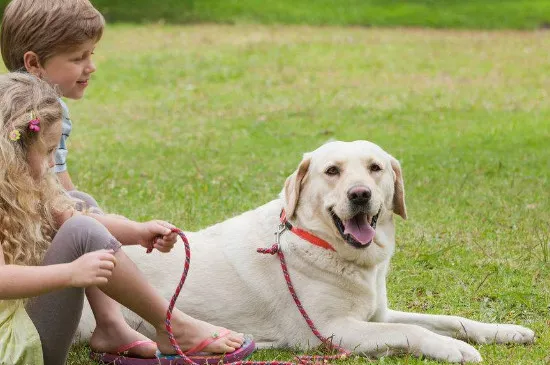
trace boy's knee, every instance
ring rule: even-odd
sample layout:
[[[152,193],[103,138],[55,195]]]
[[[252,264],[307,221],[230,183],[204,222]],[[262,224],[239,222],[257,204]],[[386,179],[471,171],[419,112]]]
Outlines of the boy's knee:
[[[83,211],[88,209],[94,213],[103,214],[96,200],[90,195],[84,192],[76,190],[66,192],[69,196],[77,201],[77,210]]]
[[[102,249],[112,249],[116,251],[120,248],[120,244],[100,222],[93,218],[83,215],[78,215],[70,218],[61,226],[56,236],[61,234],[60,239],[64,241],[69,240],[72,242],[80,256],[86,253],[96,251]]]

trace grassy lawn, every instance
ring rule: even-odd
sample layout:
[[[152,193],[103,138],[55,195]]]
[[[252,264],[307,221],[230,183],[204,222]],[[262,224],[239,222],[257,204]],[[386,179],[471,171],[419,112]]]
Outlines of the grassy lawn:
[[[533,328],[538,336],[535,346],[478,346],[487,364],[544,364],[550,347],[549,305],[550,301],[550,195],[548,191],[550,172],[550,58],[550,39],[545,32],[495,32],[404,30],[322,27],[198,26],[111,26],[96,52],[97,69],[85,100],[69,103],[75,126],[70,142],[70,170],[79,187],[95,196],[103,207],[139,220],[161,217],[193,231],[274,199],[287,176],[297,167],[303,153],[332,138],[346,140],[367,139],[378,143],[403,163],[410,220],[398,222],[398,246],[389,280],[389,301],[395,309],[467,316],[481,321],[518,323]],[[254,359],[291,359],[291,351],[259,351]],[[432,362],[407,357],[378,360],[380,364],[422,364]],[[75,348],[69,365],[86,364],[86,348]],[[364,359],[350,359],[343,364],[363,363]]]
[[[140,220],[162,217],[187,230],[199,229],[276,198],[286,177],[297,167],[303,153],[332,138],[344,140],[365,139],[374,141],[398,158],[403,165],[410,220],[398,222],[398,242],[388,286],[390,305],[396,309],[430,313],[456,314],[487,322],[511,322],[534,328],[538,337],[535,346],[507,346],[477,345],[487,364],[546,364],[550,343],[550,192],[550,56],[550,39],[545,32],[497,32],[402,30],[327,27],[203,26],[118,26],[111,26],[96,51],[97,69],[85,100],[69,103],[75,125],[70,141],[69,169],[79,188],[94,195],[105,209]],[[253,359],[292,359],[290,350],[258,351]],[[434,362],[407,357],[378,359],[379,364],[429,364]],[[69,365],[88,365],[85,346],[73,350]],[[342,364],[363,364],[365,359],[349,359]]]
[[[199,22],[241,24],[245,23],[276,24],[343,25],[375,26],[379,27],[404,26],[442,28],[510,29],[535,29],[543,27],[550,27],[550,2],[546,0],[337,0],[278,0],[274,1],[256,0],[164,0],[160,1],[142,0],[91,0],[102,12],[110,22],[151,22],[164,21],[172,23],[195,23]],[[0,8],[9,1],[0,0]]]

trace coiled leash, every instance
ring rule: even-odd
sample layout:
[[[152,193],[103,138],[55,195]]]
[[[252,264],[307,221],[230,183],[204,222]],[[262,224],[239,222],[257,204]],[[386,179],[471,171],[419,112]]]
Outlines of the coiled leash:
[[[257,252],[262,253],[277,254],[280,260],[284,276],[289,290],[300,312],[312,331],[327,349],[338,350],[338,355],[316,355],[312,356],[306,355],[302,355],[296,356],[297,363],[292,362],[270,361],[238,361],[226,364],[229,365],[294,365],[298,364],[305,365],[325,365],[329,360],[344,359],[351,354],[350,352],[337,345],[332,344],[330,340],[322,336],[316,328],[303,307],[295,291],[290,278],[285,260],[284,255],[279,245],[279,238],[281,233],[287,228],[282,224],[276,234],[277,242],[269,249],[258,249]],[[172,311],[186,279],[189,270],[191,255],[188,239],[180,229],[176,228],[171,230],[180,236],[184,244],[186,256],[184,266],[184,270],[179,283],[171,299],[166,315],[165,325],[167,330],[170,342],[173,348],[182,359],[185,364],[190,365],[201,365],[194,362],[186,356],[177,343],[175,339],[171,325]],[[146,251],[151,252],[152,248]]]

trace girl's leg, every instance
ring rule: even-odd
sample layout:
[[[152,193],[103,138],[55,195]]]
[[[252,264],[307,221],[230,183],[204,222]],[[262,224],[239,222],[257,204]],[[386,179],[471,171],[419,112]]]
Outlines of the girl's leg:
[[[169,303],[153,288],[131,260],[120,250],[115,253],[117,261],[116,266],[108,283],[99,288],[108,295],[137,314],[156,328],[157,336],[155,340],[160,351],[166,354],[175,353],[169,341],[165,326],[165,318]],[[193,318],[175,309],[171,321],[176,340],[183,351],[194,347],[207,338],[212,338],[214,334],[220,332],[221,328]],[[239,348],[244,341],[243,335],[232,332],[231,334],[212,343],[204,348],[204,351],[220,353],[229,353]]]
[[[101,353],[116,353],[122,346],[130,344],[136,341],[147,341],[150,339],[131,328],[123,317],[120,304],[106,295],[98,287],[88,287],[85,292],[96,321],[96,326],[90,340],[90,346],[93,351]],[[155,343],[151,341],[129,349],[126,353],[126,356],[150,358],[154,357],[157,347]]]
[[[120,304],[109,297],[96,287],[88,287],[85,292],[96,321],[96,327],[90,340],[90,346],[92,350],[97,352],[114,353],[123,346],[138,341],[145,341],[150,339],[131,328],[124,319],[121,311]],[[128,350],[127,356],[150,357],[154,357],[157,347],[153,342],[137,346]],[[97,213],[102,213],[95,199],[88,194],[77,190],[67,192],[72,197],[81,200],[86,204],[83,208],[92,210]]]
[[[29,315],[36,327],[40,336],[44,355],[45,365],[65,365],[67,355],[81,316],[84,297],[84,288],[67,288],[59,291],[51,292],[28,300],[26,308]],[[75,217],[70,219],[60,228],[47,252],[43,261],[43,265],[69,263],[86,253],[102,249],[111,249],[118,250],[120,245],[113,237],[98,240],[96,236],[90,234],[90,217]]]
[[[27,307],[30,316],[36,326],[41,337],[45,360],[45,365],[60,365],[64,363],[81,315],[84,290],[77,288],[68,288],[31,299]],[[169,303],[156,292],[121,249],[115,252],[117,264],[108,283],[99,288],[104,292],[142,317],[157,329],[156,341],[161,352],[174,353],[164,329],[165,314]],[[93,218],[82,216],[77,216],[70,219],[61,227],[47,253],[44,262],[46,264],[69,263],[86,253],[102,249],[119,249],[119,244],[106,228]],[[184,351],[193,347],[220,330],[220,328],[186,315],[178,310],[173,310],[172,325],[176,340]],[[204,351],[227,353],[239,348],[243,342],[242,334],[231,333],[205,347]]]

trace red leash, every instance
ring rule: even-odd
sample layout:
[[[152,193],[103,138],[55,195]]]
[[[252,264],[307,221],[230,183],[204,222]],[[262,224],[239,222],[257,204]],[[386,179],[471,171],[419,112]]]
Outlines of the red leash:
[[[303,365],[324,364],[329,360],[342,359],[348,356],[350,352],[337,345],[332,344],[330,340],[322,336],[316,328],[303,307],[293,287],[287,268],[283,253],[279,246],[279,239],[280,235],[286,228],[282,223],[277,234],[277,243],[273,245],[270,249],[258,249],[257,252],[261,253],[278,254],[285,279],[290,292],[300,312],[315,335],[327,348],[337,350],[339,354],[335,355],[321,356],[322,355],[308,356],[304,355],[296,356],[298,363]],[[172,312],[187,276],[189,269],[191,256],[189,243],[187,238],[181,230],[176,228],[171,231],[181,236],[184,243],[186,255],[183,274],[172,298],[166,314],[166,329],[168,333],[170,342],[177,353],[187,365],[199,365],[188,358],[183,352],[177,343],[174,337],[171,322]],[[269,361],[238,361],[229,364],[234,365],[295,365],[296,363],[291,362]]]
[[[319,361],[324,364],[324,360],[330,360],[343,359],[350,355],[350,352],[339,346],[334,344],[327,338],[321,335],[321,334],[317,329],[305,310],[295,291],[289,274],[284,256],[279,244],[277,243],[270,248],[266,249],[259,248],[256,252],[264,254],[278,255],[283,273],[290,293],[297,307],[313,333],[328,349],[337,350],[339,355],[319,356],[320,355],[312,356],[303,355],[297,357],[302,364],[315,363]]]
[[[187,276],[189,270],[191,255],[189,243],[187,238],[183,232],[179,229],[176,228],[171,231],[177,233],[182,239],[184,243],[186,255],[183,274],[172,298],[169,305],[166,315],[166,319],[165,323],[169,338],[173,348],[174,348],[179,356],[181,356],[185,363],[189,365],[197,365],[185,355],[177,343],[175,339],[171,325],[171,321],[172,313],[174,307],[177,299],[180,293]]]

